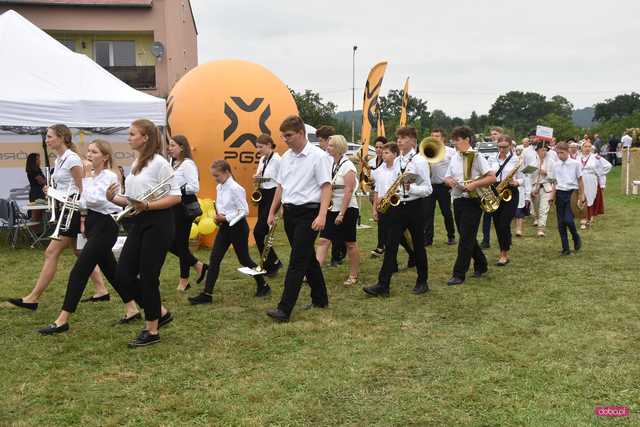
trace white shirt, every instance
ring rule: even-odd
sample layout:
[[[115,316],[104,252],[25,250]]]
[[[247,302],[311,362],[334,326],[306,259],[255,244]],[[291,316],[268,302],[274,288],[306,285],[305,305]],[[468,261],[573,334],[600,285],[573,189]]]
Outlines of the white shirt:
[[[331,211],[338,212],[341,210],[345,191],[344,184],[345,186],[344,177],[348,172],[354,172],[354,175],[357,174],[356,168],[352,161],[345,155],[344,155],[337,164],[334,162],[332,169],[332,187],[336,186],[341,188],[332,188],[332,206]],[[357,186],[354,187],[348,207],[358,209],[358,204],[356,198],[355,191]]]
[[[556,189],[563,191],[575,190],[579,189],[579,179],[582,175],[581,166],[579,161],[569,158],[565,161],[558,159],[558,162],[554,162],[553,173],[556,183]]]
[[[117,174],[108,169],[103,169],[98,176],[87,177],[83,178],[83,189],[80,200],[80,204],[81,208],[91,210],[105,215],[110,214],[121,212],[121,207],[107,200],[106,196],[106,192],[110,185],[115,184],[119,187],[120,185]]]
[[[631,147],[633,139],[632,138],[632,137],[626,134],[621,138],[621,143],[623,148],[627,148]]]
[[[391,185],[395,180],[399,174],[399,164],[395,160],[393,164],[390,168],[384,163],[374,171],[375,191],[380,199],[385,196],[388,190]]]
[[[175,182],[178,188],[180,188],[184,185],[186,194],[197,194],[199,191],[199,178],[197,166],[193,160],[186,157],[175,169],[175,174],[173,179]]]
[[[265,157],[265,156],[260,157],[257,169],[257,176],[265,179],[265,181],[261,183],[259,188],[268,189],[274,189],[277,185],[276,179],[280,168],[280,164],[281,158],[279,154],[274,151],[270,156],[265,169],[264,165],[267,160],[269,156]]]
[[[514,154],[507,154],[507,158],[503,159],[496,158],[496,182],[501,182],[503,178],[506,178],[516,166],[518,162],[518,156]],[[517,171],[514,177],[521,185],[523,183],[519,181],[523,179],[522,173]],[[502,169],[499,175],[497,171],[500,167],[509,157],[510,155],[511,157],[506,164]]]
[[[321,185],[331,182],[331,164],[332,158],[322,150],[307,141],[303,149],[299,154],[290,149],[285,152],[281,158],[280,167],[276,180],[282,187],[282,203],[288,204],[299,205],[310,203],[320,203],[321,199]]]
[[[406,202],[415,200],[429,196],[433,192],[430,177],[429,164],[423,156],[418,155],[413,148],[406,154],[402,154],[396,159],[400,172],[405,172],[417,175],[416,182],[410,184],[409,191],[405,193],[404,186],[400,185],[399,192],[401,196],[401,201]]]
[[[463,155],[457,151],[455,155],[451,160],[445,178],[452,178],[460,184],[452,188],[451,194],[453,199],[462,198],[468,198],[469,194],[463,191],[463,187],[462,184],[464,180]],[[471,170],[471,177],[468,178],[473,180],[484,176],[493,170],[489,165],[488,160],[481,153],[476,152]]]
[[[541,185],[548,184],[553,182],[553,172],[554,158],[548,150],[542,160],[536,153],[534,158],[527,164],[538,168],[530,174],[530,179],[533,185]],[[541,175],[541,171],[544,172]]]
[[[376,170],[378,167],[382,165],[382,161],[380,165],[377,165],[377,163],[378,157],[370,159],[367,163],[369,167],[370,167],[372,171]]]
[[[147,192],[155,187],[164,179],[173,173],[173,169],[165,158],[156,153],[148,162],[146,166],[136,175],[130,172],[125,181],[125,195],[139,199]],[[169,180],[170,190],[167,195],[176,196],[181,196],[180,190],[174,179]],[[131,171],[133,171],[138,159],[135,159],[132,165]]]
[[[455,149],[451,147],[445,146],[445,155],[442,161],[435,163],[430,164],[431,174],[431,184],[440,184],[444,183],[444,179],[450,162],[453,157],[456,153]]]
[[[84,167],[81,159],[76,153],[69,149],[67,149],[62,155],[56,158],[54,165],[53,180],[55,189],[66,195],[67,191],[71,194],[74,194],[79,192],[71,173],[72,168],[77,166]],[[84,175],[84,170],[81,175]]]
[[[231,227],[248,215],[248,205],[246,199],[246,193],[243,187],[238,184],[231,175],[225,182],[226,183],[217,185],[216,208],[218,214],[224,215],[226,220]]]

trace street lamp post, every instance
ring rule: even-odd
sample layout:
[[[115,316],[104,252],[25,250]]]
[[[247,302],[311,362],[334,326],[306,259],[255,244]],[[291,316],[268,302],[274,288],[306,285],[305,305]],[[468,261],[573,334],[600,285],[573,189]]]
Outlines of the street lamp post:
[[[355,56],[357,48],[357,44],[353,46],[352,65],[352,136],[352,143],[355,143]]]

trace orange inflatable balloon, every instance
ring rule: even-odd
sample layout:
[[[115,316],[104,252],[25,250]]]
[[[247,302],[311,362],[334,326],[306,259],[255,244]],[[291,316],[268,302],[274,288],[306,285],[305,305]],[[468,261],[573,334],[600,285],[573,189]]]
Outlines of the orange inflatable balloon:
[[[194,159],[198,166],[200,178],[200,188],[199,197],[215,199],[215,182],[209,169],[214,160],[224,159],[230,162],[235,179],[246,189],[248,198],[253,190],[253,179],[258,161],[254,143],[261,133],[271,134],[276,144],[276,150],[281,153],[287,149],[280,137],[279,126],[287,116],[298,113],[297,106],[286,85],[272,73],[258,64],[240,60],[219,60],[200,65],[183,76],[174,87],[168,99],[167,121],[169,134],[174,135],[180,134],[187,137],[192,148]],[[251,216],[257,215],[257,208],[249,202]]]

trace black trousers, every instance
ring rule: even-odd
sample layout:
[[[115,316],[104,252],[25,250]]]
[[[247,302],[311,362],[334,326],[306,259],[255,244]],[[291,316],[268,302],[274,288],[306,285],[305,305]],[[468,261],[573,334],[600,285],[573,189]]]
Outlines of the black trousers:
[[[515,187],[509,187],[512,193],[512,197],[509,202],[501,201],[498,209],[492,214],[496,233],[501,251],[507,251],[510,249],[512,242],[511,223],[516,213],[519,196],[519,189]]]
[[[118,226],[111,216],[95,212],[90,210],[87,216],[85,226],[86,243],[79,255],[70,273],[62,310],[74,313],[85,289],[88,280],[97,264],[104,275],[122,298],[121,289],[116,279],[116,270],[117,264],[112,249],[117,239],[118,233]]]
[[[254,268],[258,265],[250,258],[248,246],[249,227],[245,217],[232,226],[230,226],[226,223],[220,224],[213,246],[210,257],[205,286],[205,293],[212,294],[220,271],[220,265],[230,245],[232,245],[240,264],[246,267]],[[258,286],[265,286],[265,281],[263,275],[255,275],[254,278]]]
[[[318,214],[318,208],[308,208],[303,206],[285,205],[283,218],[285,231],[291,247],[290,259],[285,278],[283,294],[277,307],[289,316],[296,303],[305,275],[310,285],[312,303],[317,306],[326,306],[328,302],[327,290],[321,268],[316,258],[315,253],[314,243],[318,233],[311,228],[312,223]]]
[[[404,231],[408,229],[412,239],[417,273],[416,283],[419,284],[427,283],[428,277],[428,267],[427,254],[424,245],[424,206],[425,200],[423,198],[407,202],[402,202],[396,207],[391,207],[387,213],[388,217],[385,221],[388,226],[388,233],[387,237],[383,263],[378,276],[378,284],[387,288],[390,286],[390,281],[393,274],[397,269],[397,256],[398,248],[402,239]]]
[[[433,243],[434,233],[435,211],[436,201],[439,206],[440,211],[443,216],[448,239],[455,239],[455,229],[451,205],[451,201],[450,188],[445,184],[433,184],[432,182],[433,191],[431,195],[426,198],[425,209],[426,218],[425,231],[425,243]]]
[[[122,249],[117,267],[116,280],[121,286],[123,299],[125,303],[133,300],[144,309],[145,320],[152,321],[159,319],[161,314],[160,282],[159,277],[168,251],[173,241],[175,229],[172,209],[162,209],[164,210],[146,211],[133,217],[125,244]]]
[[[558,227],[563,250],[569,250],[568,234],[567,229],[571,233],[574,244],[581,241],[574,221],[574,217],[571,208],[571,196],[574,190],[568,191],[556,190],[556,210]]]
[[[188,217],[185,214],[182,204],[178,204],[172,208],[174,219],[175,229],[173,242],[169,250],[173,254],[179,258],[180,268],[180,278],[189,278],[189,269],[198,263],[198,259],[194,257],[189,248],[189,237],[194,218]]]
[[[382,235],[382,248],[386,247],[389,231],[388,233],[390,219],[389,214],[389,210],[385,213],[379,213],[378,226],[379,231]],[[415,254],[412,246],[406,238],[406,234],[403,230],[399,245],[403,247],[409,256],[409,260],[415,260]]]
[[[487,270],[487,260],[480,247],[477,241],[477,234],[480,222],[483,213],[477,198],[457,198],[453,203],[455,220],[460,238],[459,239],[457,257],[453,269],[453,276],[464,280],[472,258],[474,262],[474,270],[483,272]]]
[[[490,214],[485,212],[483,213],[482,228],[483,237],[482,241],[488,244],[490,243],[491,227],[492,218],[492,214]]]
[[[262,198],[258,206],[258,216],[256,224],[253,231],[253,235],[258,249],[261,255],[263,251],[265,238],[269,231],[269,227],[267,223],[269,211],[275,194],[276,188],[271,189],[261,189],[262,194]],[[278,263],[279,259],[273,247],[269,252],[265,264],[266,269],[268,270]]]

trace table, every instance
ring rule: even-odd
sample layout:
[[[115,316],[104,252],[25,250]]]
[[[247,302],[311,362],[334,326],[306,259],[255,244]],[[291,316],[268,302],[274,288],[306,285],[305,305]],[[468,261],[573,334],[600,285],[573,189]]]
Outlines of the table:
[[[29,204],[25,206],[25,210],[30,211],[42,211],[43,214],[41,218],[42,230],[40,234],[36,238],[30,248],[34,248],[36,244],[49,238],[50,227],[49,223],[50,215],[50,210],[48,204]]]

